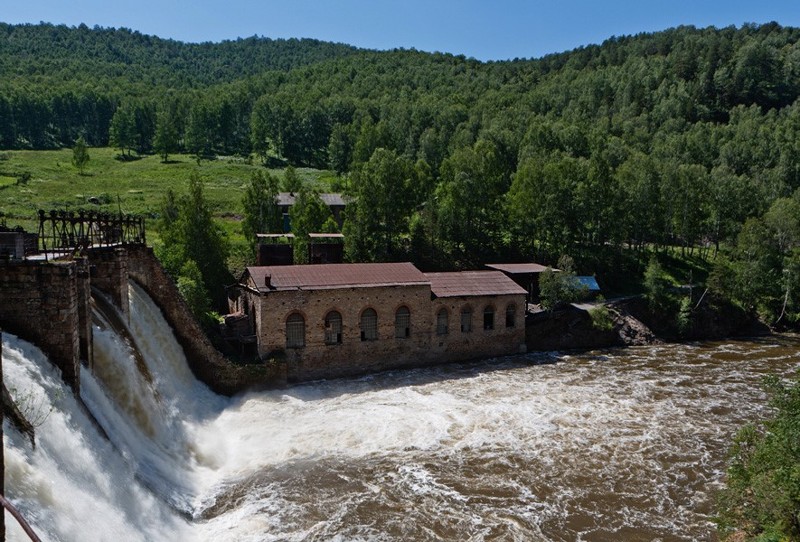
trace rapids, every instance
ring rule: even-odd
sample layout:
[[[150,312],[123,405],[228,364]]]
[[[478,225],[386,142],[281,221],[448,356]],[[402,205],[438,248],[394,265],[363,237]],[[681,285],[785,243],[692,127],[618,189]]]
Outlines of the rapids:
[[[36,449],[9,424],[5,424],[6,491],[44,540],[78,541],[461,540],[714,540],[713,498],[723,479],[726,451],[737,428],[769,414],[759,380],[768,373],[793,374],[800,365],[800,341],[790,336],[747,341],[647,347],[580,354],[535,354],[427,369],[393,372],[357,379],[310,383],[283,390],[221,399],[194,378],[161,312],[138,286],[131,285],[131,318],[124,329],[100,309],[94,315],[95,361],[81,372],[81,398],[103,431],[83,410],[39,349],[11,335],[3,335],[3,378],[25,412],[38,421]],[[26,540],[7,514],[9,540]]]

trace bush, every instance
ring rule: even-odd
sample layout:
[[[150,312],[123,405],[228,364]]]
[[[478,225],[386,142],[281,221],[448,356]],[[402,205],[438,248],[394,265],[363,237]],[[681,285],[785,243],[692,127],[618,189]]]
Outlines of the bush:
[[[614,321],[610,311],[605,304],[599,304],[589,310],[589,315],[592,321],[592,326],[599,331],[611,331],[614,327]]]
[[[654,256],[650,261],[644,275],[645,296],[648,302],[651,312],[657,312],[668,308],[672,303],[669,293],[671,283],[668,276],[657,259]]]
[[[800,386],[799,382],[785,383],[775,376],[766,378],[765,385],[772,395],[771,404],[776,410],[774,418],[760,426],[748,425],[741,430],[735,439],[731,454],[732,461],[727,473],[727,487],[720,493],[718,501],[719,513],[717,523],[723,540],[743,532],[754,540],[765,541],[800,540]]]
[[[547,269],[540,277],[540,295],[542,308],[546,310],[551,310],[563,305],[577,301],[585,297],[587,290],[586,286],[578,281],[574,272],[574,262],[568,255],[562,255],[559,260],[559,270]]]

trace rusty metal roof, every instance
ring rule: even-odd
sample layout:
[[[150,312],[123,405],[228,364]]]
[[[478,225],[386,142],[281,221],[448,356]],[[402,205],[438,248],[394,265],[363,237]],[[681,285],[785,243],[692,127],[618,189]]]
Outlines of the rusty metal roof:
[[[552,268],[535,263],[510,263],[490,264],[486,264],[486,268],[494,269],[509,274],[528,274],[541,273]]]
[[[430,284],[426,276],[410,263],[356,263],[352,264],[331,264],[247,267],[243,283],[249,275],[260,292],[306,289],[310,290],[349,287],[367,287]],[[270,288],[266,282],[266,276],[270,276]]]
[[[497,295],[526,294],[525,290],[500,271],[466,271],[464,272],[424,273],[425,277],[430,281],[432,292],[436,297],[496,296]]]
[[[342,194],[338,193],[323,193],[319,195],[323,202],[330,207],[339,206],[346,206],[346,201]]]
[[[318,195],[322,201],[329,207],[342,206],[346,206],[346,202],[342,194],[336,193],[322,193]],[[280,206],[293,206],[296,201],[297,193],[293,192],[279,192],[277,196],[277,204]]]

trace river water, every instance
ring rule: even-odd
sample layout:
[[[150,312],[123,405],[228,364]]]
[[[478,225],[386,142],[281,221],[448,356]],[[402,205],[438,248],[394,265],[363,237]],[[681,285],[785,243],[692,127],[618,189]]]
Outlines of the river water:
[[[4,336],[4,378],[30,411],[48,414],[37,430],[37,448],[6,424],[6,494],[21,508],[44,540],[240,541],[301,540],[456,540],[460,541],[523,540],[714,540],[713,495],[722,483],[727,449],[738,427],[769,415],[760,381],[767,374],[793,375],[800,365],[800,339],[789,337],[730,342],[644,347],[579,354],[536,354],[298,386],[285,390],[221,399],[195,380],[157,308],[141,290],[132,286],[131,318],[127,338],[100,314],[95,315],[95,368],[82,374],[82,398],[109,437],[105,439],[71,396],[40,351],[12,336]],[[24,540],[22,533],[10,526],[10,540]]]

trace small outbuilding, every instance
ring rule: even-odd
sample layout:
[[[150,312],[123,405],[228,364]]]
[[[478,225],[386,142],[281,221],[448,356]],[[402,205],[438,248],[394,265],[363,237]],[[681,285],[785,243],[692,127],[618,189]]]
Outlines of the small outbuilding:
[[[256,262],[258,266],[291,265],[294,263],[294,235],[290,233],[276,234],[263,234],[257,234],[257,241]]]
[[[586,290],[586,299],[594,299],[600,296],[602,291],[595,277],[593,276],[576,276],[575,278],[578,283]]]

